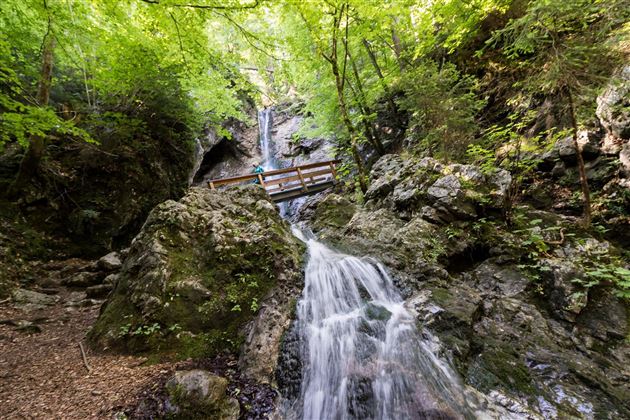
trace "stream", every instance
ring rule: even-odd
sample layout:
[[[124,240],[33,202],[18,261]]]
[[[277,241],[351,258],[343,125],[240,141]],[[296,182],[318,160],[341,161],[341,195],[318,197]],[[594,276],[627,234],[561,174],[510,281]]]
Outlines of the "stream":
[[[297,400],[284,404],[283,417],[289,419],[446,419],[475,418],[467,407],[461,381],[448,364],[437,357],[432,349],[436,340],[428,333],[417,330],[415,316],[405,305],[385,267],[373,259],[356,257],[337,252],[320,242],[309,232],[302,231],[294,226],[293,233],[307,245],[308,260],[305,270],[305,287],[297,308],[296,330],[299,344],[299,356],[302,366],[300,391]],[[278,165],[271,136],[271,110],[266,109],[259,112],[261,154],[264,160],[262,164],[266,170],[276,169]],[[286,218],[286,208],[281,208],[281,215]]]

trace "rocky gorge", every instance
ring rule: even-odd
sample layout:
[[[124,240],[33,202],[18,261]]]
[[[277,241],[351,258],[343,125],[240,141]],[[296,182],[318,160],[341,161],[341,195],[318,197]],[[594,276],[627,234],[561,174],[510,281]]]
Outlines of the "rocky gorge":
[[[294,420],[630,419],[630,65],[630,16],[624,0],[564,2],[560,0],[405,2],[317,1],[307,2],[217,1],[43,2],[8,0],[0,4],[0,273],[0,418]],[[275,170],[299,166],[285,182]]]

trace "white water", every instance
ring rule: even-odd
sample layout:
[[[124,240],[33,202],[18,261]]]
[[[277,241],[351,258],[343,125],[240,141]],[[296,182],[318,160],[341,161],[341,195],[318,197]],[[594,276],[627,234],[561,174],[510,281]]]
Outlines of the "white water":
[[[275,157],[275,149],[272,137],[273,116],[272,116],[272,108],[265,108],[258,111],[259,133],[259,142],[261,150],[262,162],[259,162],[265,171],[272,171],[281,167],[279,160]],[[278,204],[281,216],[287,218],[288,207],[286,202]],[[274,176],[265,177],[266,180],[270,180],[274,179]],[[277,174],[275,178],[279,177]]]
[[[308,261],[305,271],[305,288],[297,309],[297,320],[301,346],[302,378],[300,399],[284,412],[286,418],[310,420],[377,419],[387,420],[418,419],[451,419],[471,417],[466,408],[465,399],[458,379],[449,366],[436,357],[431,348],[432,341],[430,335],[421,336],[415,325],[415,315],[408,310],[383,266],[373,260],[354,257],[336,252],[319,242],[311,235],[306,236],[295,227],[294,233],[308,245]],[[280,164],[274,155],[271,109],[265,109],[258,112],[262,166],[267,171],[279,168]],[[287,207],[282,203],[279,210],[283,218],[287,216]]]
[[[420,335],[415,325],[415,317],[405,306],[384,267],[370,259],[354,257],[336,252],[311,237],[307,238],[296,229],[295,233],[306,242],[308,249],[308,261],[305,271],[305,288],[297,309],[298,330],[300,335],[303,371],[300,400],[286,417],[306,419],[445,419],[469,417],[459,381],[448,365],[436,357],[430,348],[431,340]]]
[[[272,135],[271,131],[273,122],[272,117],[272,111],[269,107],[258,111],[260,147],[261,148],[262,160],[261,164],[266,171],[278,169],[278,163],[275,157],[272,139]]]

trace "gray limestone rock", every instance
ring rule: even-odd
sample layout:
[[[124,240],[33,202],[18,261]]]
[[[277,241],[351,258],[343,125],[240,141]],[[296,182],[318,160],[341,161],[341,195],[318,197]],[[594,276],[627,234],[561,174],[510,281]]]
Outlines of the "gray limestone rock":
[[[117,252],[112,252],[102,257],[98,261],[98,267],[102,269],[110,271],[117,270],[121,268],[122,264],[120,256]]]

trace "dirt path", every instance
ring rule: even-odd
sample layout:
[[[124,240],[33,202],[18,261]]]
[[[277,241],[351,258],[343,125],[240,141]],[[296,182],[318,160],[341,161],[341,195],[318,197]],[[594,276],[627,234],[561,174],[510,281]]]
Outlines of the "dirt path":
[[[60,295],[61,300],[57,304],[40,309],[29,310],[16,308],[10,303],[3,303],[0,307],[0,333],[0,419],[111,419],[119,409],[132,403],[145,388],[172,369],[171,365],[142,366],[144,359],[137,357],[114,355],[97,355],[87,351],[87,358],[92,371],[88,373],[83,363],[78,343],[82,340],[98,314],[99,305],[82,308],[70,308],[63,306],[70,293],[64,290]],[[21,320],[35,321],[42,332],[32,333],[16,330],[15,321]]]

